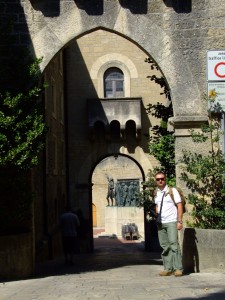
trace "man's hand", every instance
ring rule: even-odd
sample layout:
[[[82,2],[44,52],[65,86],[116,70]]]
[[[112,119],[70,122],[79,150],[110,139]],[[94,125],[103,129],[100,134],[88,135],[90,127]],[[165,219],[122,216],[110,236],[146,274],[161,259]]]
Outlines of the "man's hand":
[[[177,223],[177,229],[180,230],[183,228],[183,224],[182,224],[178,222]]]
[[[182,203],[178,203],[177,206],[177,221],[178,219],[177,225],[177,229],[180,230],[183,228],[182,220],[183,214],[183,205]]]

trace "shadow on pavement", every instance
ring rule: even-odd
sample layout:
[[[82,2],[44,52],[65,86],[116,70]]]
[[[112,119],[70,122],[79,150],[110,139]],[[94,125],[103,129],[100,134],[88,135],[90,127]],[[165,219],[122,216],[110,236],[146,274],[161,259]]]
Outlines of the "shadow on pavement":
[[[77,274],[87,272],[91,272],[100,271],[117,268],[125,266],[136,265],[162,265],[160,253],[147,252],[145,249],[144,242],[134,241],[125,241],[121,239],[105,237],[103,238],[94,238],[94,252],[86,254],[77,254],[74,258],[74,265],[64,265],[64,257],[58,257],[53,260],[42,263],[38,263],[36,266],[36,271],[34,277],[42,277],[58,275],[73,274]]]

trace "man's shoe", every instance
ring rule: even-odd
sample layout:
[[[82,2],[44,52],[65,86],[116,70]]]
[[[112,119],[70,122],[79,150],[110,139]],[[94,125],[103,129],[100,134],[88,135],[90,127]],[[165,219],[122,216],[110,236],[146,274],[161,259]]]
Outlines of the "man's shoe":
[[[173,272],[172,271],[164,270],[160,272],[159,275],[162,276],[169,276],[173,275]]]
[[[176,270],[174,273],[174,274],[176,277],[183,276],[183,274],[182,270]]]

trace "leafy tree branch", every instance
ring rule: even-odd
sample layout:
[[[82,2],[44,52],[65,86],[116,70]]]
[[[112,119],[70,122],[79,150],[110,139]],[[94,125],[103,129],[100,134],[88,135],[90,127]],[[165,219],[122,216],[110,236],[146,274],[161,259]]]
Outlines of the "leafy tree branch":
[[[207,99],[209,108],[208,112],[209,122],[203,125],[200,132],[196,133],[193,129],[191,132],[192,139],[194,143],[202,143],[205,148],[207,141],[210,146],[210,151],[205,155],[199,154],[184,150],[182,159],[180,161],[183,171],[180,178],[185,182],[187,186],[192,192],[192,193],[188,195],[189,203],[193,205],[193,209],[191,214],[194,220],[188,224],[196,228],[225,229],[225,189],[224,185],[225,167],[225,157],[221,150],[221,141],[222,137],[221,124],[222,109],[219,110],[218,104],[214,105],[215,99]]]

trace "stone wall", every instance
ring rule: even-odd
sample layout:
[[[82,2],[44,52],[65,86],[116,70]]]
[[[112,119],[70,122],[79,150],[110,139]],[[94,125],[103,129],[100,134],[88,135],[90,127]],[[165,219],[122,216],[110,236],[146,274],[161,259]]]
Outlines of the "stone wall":
[[[225,237],[225,231],[223,230],[200,229],[190,228],[185,228],[182,233],[181,239],[182,243],[183,264],[185,272],[211,272],[224,271],[225,269],[224,243]]]
[[[64,104],[64,79],[62,57],[62,53],[59,53],[51,62],[45,70],[43,80],[47,86],[44,92],[43,99],[45,107],[45,119],[48,130],[46,136],[46,144],[44,150],[43,156],[38,167],[33,170],[33,190],[35,194],[34,210],[36,251],[36,258],[40,260],[52,257],[61,252],[61,240],[58,225],[60,216],[65,209],[67,200],[66,181],[66,162],[65,127]]]
[[[34,255],[34,246],[33,233],[29,232],[17,235],[0,236],[0,278],[5,280],[14,279],[26,278],[32,276],[34,273],[34,262],[35,264]]]

